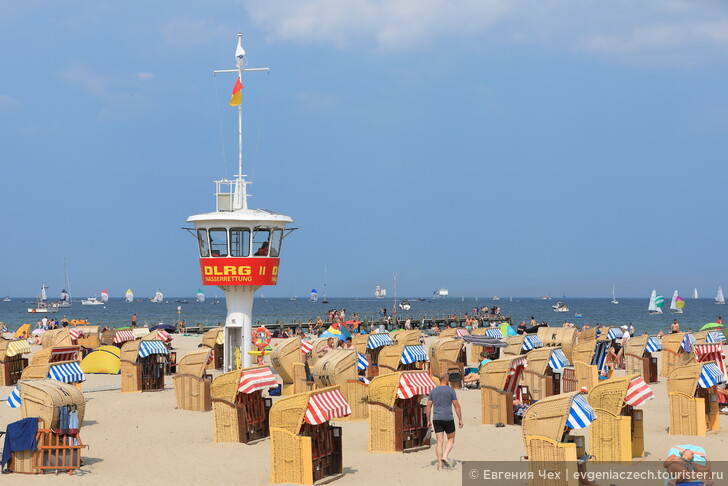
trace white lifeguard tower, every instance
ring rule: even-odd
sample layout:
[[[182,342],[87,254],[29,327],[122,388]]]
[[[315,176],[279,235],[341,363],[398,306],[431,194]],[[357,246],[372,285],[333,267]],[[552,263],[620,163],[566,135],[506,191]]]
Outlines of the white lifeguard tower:
[[[238,107],[238,141],[239,145],[238,172],[234,180],[223,179],[215,182],[216,208],[214,212],[190,216],[187,221],[194,224],[194,233],[198,241],[199,261],[203,285],[217,285],[225,294],[227,309],[224,337],[224,369],[228,371],[235,368],[235,353],[239,348],[243,368],[250,367],[252,363],[250,351],[253,346],[252,317],[254,292],[264,285],[276,285],[278,276],[282,241],[293,229],[286,229],[286,225],[293,222],[292,218],[266,209],[249,209],[246,177],[242,171],[242,94]],[[214,73],[238,73],[241,83],[244,71],[268,71],[268,68],[245,68],[246,61],[245,52],[242,46],[242,34],[238,33],[238,43],[236,51],[236,69],[214,71]]]

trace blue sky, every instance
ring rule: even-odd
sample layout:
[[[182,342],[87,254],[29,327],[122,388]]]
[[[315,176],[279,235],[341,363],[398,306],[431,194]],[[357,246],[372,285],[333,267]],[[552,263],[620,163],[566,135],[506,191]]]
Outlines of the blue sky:
[[[613,280],[620,295],[646,297],[653,288],[667,296],[677,287],[686,296],[696,286],[706,298],[727,282],[725,213],[728,139],[728,7],[723,2],[653,1],[642,2],[459,0],[315,0],[103,3],[0,0],[3,75],[0,81],[1,184],[0,293],[32,297],[44,281],[55,296],[63,284],[63,258],[67,257],[73,294],[82,298],[106,288],[117,298],[130,286],[138,296],[151,296],[158,287],[171,296],[193,295],[200,284],[194,239],[181,229],[189,215],[213,210],[212,181],[233,173],[236,150],[236,110],[226,105],[234,82],[232,75],[212,76],[213,69],[233,68],[236,33],[242,30],[250,67],[271,67],[270,75],[256,73],[245,77],[245,172],[253,177],[251,205],[292,215],[299,230],[285,241],[279,286],[263,290],[267,296],[305,295],[313,287],[321,289],[327,267],[329,296],[371,296],[376,284],[390,288],[396,272],[399,296],[426,296],[443,286],[454,296],[535,295],[609,296]]]

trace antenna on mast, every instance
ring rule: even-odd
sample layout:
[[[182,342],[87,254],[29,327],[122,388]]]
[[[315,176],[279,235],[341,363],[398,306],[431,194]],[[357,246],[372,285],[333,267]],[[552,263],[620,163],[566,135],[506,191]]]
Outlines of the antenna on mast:
[[[268,72],[270,68],[245,68],[247,61],[246,53],[242,45],[242,33],[238,32],[238,41],[235,54],[236,62],[236,69],[220,70],[214,70],[212,74],[223,73],[238,73],[238,79],[233,92],[233,97],[236,92],[241,92],[238,105],[238,144],[239,148],[238,157],[238,174],[233,182],[234,188],[232,207],[232,211],[248,209],[247,200],[248,195],[246,186],[251,183],[246,180],[242,170],[243,162],[242,116],[242,78],[244,72],[253,71],[264,71]],[[223,183],[230,183],[230,181],[216,181],[218,184]]]

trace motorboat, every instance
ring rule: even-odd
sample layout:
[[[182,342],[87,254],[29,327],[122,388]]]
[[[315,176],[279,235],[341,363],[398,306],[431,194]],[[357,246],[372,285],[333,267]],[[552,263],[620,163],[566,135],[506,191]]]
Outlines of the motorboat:
[[[81,304],[86,306],[91,305],[104,305],[104,303],[102,300],[98,299],[95,297],[90,297],[86,299],[81,301]]]
[[[562,301],[560,301],[556,303],[558,304],[553,305],[552,308],[555,312],[569,312],[569,308],[567,304]]]
[[[402,300],[399,304],[400,309],[402,310],[409,311],[411,308],[411,306],[408,300]]]

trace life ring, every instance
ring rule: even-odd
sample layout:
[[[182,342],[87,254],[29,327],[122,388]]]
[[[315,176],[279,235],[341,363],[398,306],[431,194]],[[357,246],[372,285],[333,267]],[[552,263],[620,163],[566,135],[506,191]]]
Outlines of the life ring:
[[[267,347],[271,341],[271,333],[263,325],[254,331],[253,338],[253,343],[257,348],[262,349]]]

